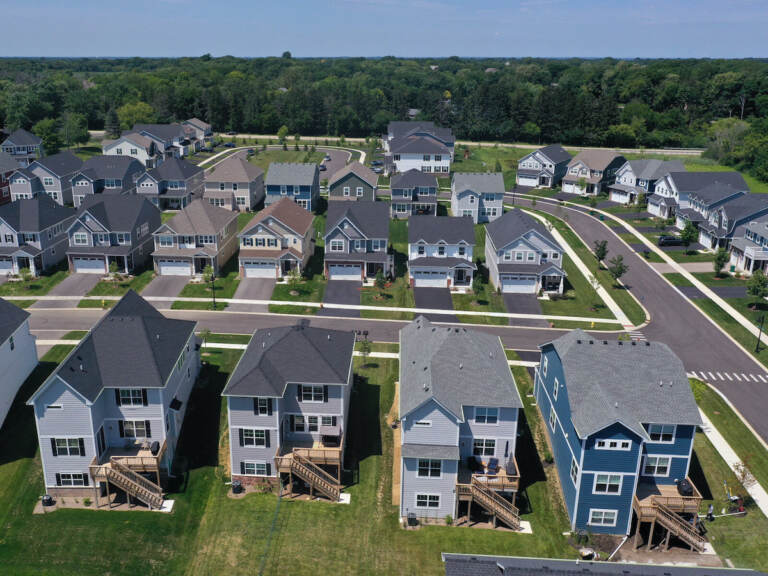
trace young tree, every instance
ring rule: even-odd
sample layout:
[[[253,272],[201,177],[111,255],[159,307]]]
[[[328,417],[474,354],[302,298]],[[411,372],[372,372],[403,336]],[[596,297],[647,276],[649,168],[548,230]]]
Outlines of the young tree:
[[[36,123],[32,128],[33,133],[42,139],[46,155],[54,154],[58,152],[61,146],[61,140],[59,134],[58,125],[55,119],[51,118],[44,118]]]
[[[495,163],[494,170],[496,173],[502,172],[502,165],[500,161],[500,160],[497,159]]]
[[[753,310],[768,294],[768,279],[762,270],[756,270],[747,281],[747,294],[752,297],[754,301],[752,306]]]
[[[717,277],[721,276],[722,271],[726,265],[729,259],[729,253],[727,250],[720,248],[714,255],[713,263],[715,275]]]
[[[379,297],[383,297],[383,291],[386,285],[386,280],[382,270],[380,269],[376,272],[375,281],[375,285],[379,293]]]
[[[136,124],[145,124],[154,122],[155,118],[155,112],[151,105],[141,101],[125,104],[117,109],[117,115],[121,129],[130,129]]]
[[[68,148],[74,145],[81,145],[87,143],[90,139],[90,135],[88,131],[88,126],[87,117],[82,114],[70,112],[66,112],[62,117],[61,124],[61,138]]]
[[[590,196],[589,201],[588,199],[588,204],[592,209],[596,208],[598,203],[597,198],[596,196]]]
[[[688,221],[685,226],[680,235],[680,238],[688,253],[689,245],[697,241],[698,236],[698,231],[692,222]]]
[[[593,252],[598,262],[603,262],[606,258],[608,253],[607,240],[594,241],[594,248]]]
[[[116,278],[118,270],[118,266],[116,260],[115,262],[114,260],[109,263],[109,267],[108,267],[110,275],[114,278]]]
[[[617,255],[609,261],[608,271],[615,283],[628,271],[629,267],[624,263],[622,255]]]
[[[209,284],[211,283],[214,277],[214,271],[211,265],[207,265],[204,269],[202,275],[204,283]]]
[[[30,282],[33,276],[30,269],[28,267],[24,267],[19,270],[19,275],[24,283],[27,284]]]
[[[107,136],[114,139],[118,138],[120,134],[120,125],[119,121],[118,116],[114,108],[110,108],[107,112],[105,118],[105,131]]]
[[[301,280],[301,275],[297,267],[290,270],[287,276],[287,282],[291,290],[292,291],[296,291]]]
[[[211,330],[207,328],[204,328],[200,333],[199,335],[202,341],[203,345],[204,347],[211,335]]]
[[[282,125],[278,130],[277,134],[278,140],[280,144],[285,144],[289,131],[288,127],[286,125]]]
[[[368,358],[371,352],[371,344],[366,335],[363,340],[360,341],[360,351],[363,358],[363,367],[366,367],[367,365]]]

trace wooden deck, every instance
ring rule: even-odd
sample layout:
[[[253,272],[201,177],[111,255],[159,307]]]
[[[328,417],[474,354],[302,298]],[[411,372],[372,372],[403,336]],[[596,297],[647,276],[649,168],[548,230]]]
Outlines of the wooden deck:
[[[289,440],[283,442],[278,449],[278,456],[285,456],[295,453],[317,465],[340,466],[341,462],[343,447],[343,440],[338,446],[332,446],[326,445],[319,441],[303,441]]]
[[[457,494],[460,498],[469,497],[469,487],[473,479],[481,483],[494,491],[517,492],[519,488],[520,481],[519,468],[513,455],[511,459],[515,474],[502,468],[495,474],[490,474],[485,470],[471,471],[464,463],[460,463],[457,480]]]
[[[118,460],[120,464],[136,472],[153,472],[157,474],[160,468],[160,464],[165,454],[167,446],[164,440],[157,455],[153,455],[150,449],[140,444],[131,446],[117,447],[109,447],[105,453],[100,458],[95,457],[90,465],[93,471],[103,477],[103,471],[98,470],[103,466],[109,466],[113,459]],[[94,479],[98,481],[103,479],[93,475]]]
[[[655,509],[659,504],[676,513],[697,513],[703,498],[697,488],[692,484],[694,491],[693,496],[680,496],[676,485],[662,485],[649,482],[639,482],[633,504],[634,509],[643,522],[647,518],[652,518],[656,516]]]

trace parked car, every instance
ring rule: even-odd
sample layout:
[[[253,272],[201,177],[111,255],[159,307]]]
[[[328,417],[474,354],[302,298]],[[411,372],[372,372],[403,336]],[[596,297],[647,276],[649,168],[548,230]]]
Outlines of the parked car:
[[[321,164],[318,166],[318,170],[322,172],[327,170],[327,167],[323,164]]]
[[[255,150],[252,148],[251,148],[247,150],[247,156],[253,156],[255,154]]]
[[[381,174],[383,171],[384,170],[380,167],[376,167],[372,168],[372,171],[377,174]]]
[[[371,162],[371,166],[382,166],[383,164],[383,162],[378,160],[375,160]]]
[[[658,246],[678,246],[683,244],[681,238],[674,236],[660,236],[658,240]]]
[[[328,154],[326,154],[324,158],[325,161],[331,161],[331,156]]]
[[[226,132],[226,134],[232,136],[230,135],[235,135],[238,133],[235,131],[230,131]]]
[[[231,142],[227,142],[222,145],[226,148],[233,148],[235,147],[235,143]]]

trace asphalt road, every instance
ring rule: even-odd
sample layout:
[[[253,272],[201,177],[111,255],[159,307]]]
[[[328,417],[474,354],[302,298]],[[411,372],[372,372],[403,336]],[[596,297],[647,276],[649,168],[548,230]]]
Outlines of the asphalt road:
[[[350,154],[349,152],[342,150],[328,148],[318,147],[319,151],[323,152],[332,158],[322,163],[327,167],[325,171],[320,172],[320,180],[328,180],[339,170],[345,167]]]

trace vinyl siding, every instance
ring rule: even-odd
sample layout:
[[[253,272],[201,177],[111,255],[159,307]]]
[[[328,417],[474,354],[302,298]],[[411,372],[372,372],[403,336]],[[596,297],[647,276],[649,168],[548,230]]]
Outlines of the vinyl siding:
[[[270,462],[272,475],[276,475],[276,469],[274,461],[279,445],[279,429],[280,413],[278,409],[279,399],[273,399],[273,416],[260,416],[253,413],[253,398],[233,397],[227,397],[230,423],[230,453],[232,474],[239,475],[241,462],[247,461]],[[268,430],[270,438],[270,447],[240,446],[239,437],[241,428],[248,428]]]
[[[10,338],[0,344],[0,365],[3,371],[3,384],[0,388],[0,427],[1,427],[19,389],[29,375],[36,366],[38,362],[35,339],[30,333],[28,319],[12,334],[15,349],[11,350]]]
[[[586,472],[582,473],[578,510],[575,521],[575,527],[595,533],[625,534],[632,511],[632,502],[634,491],[635,471],[623,477],[620,495],[593,494],[595,474]],[[590,509],[618,510],[617,519],[615,526],[607,526],[589,525]]]
[[[402,443],[415,444],[456,445],[458,440],[458,424],[454,416],[449,413],[433,400],[429,401],[409,413],[402,418]],[[415,421],[431,421],[431,427],[414,427]]]
[[[462,461],[473,454],[472,438],[488,438],[496,440],[496,444],[494,457],[499,458],[502,463],[515,454],[518,416],[517,409],[509,408],[499,408],[498,425],[475,423],[475,407],[464,407],[465,422],[460,423],[460,449]],[[491,456],[486,456],[483,460],[487,460]]]
[[[374,187],[364,181],[355,174],[348,174],[340,180],[329,187],[329,200],[375,201],[374,191]],[[363,197],[356,196],[356,188],[360,186],[363,187]],[[343,190],[347,185],[350,189],[350,195],[344,197]]]
[[[414,513],[418,516],[434,518],[444,518],[448,515],[455,516],[456,511],[455,498],[455,487],[457,479],[458,462],[454,460],[442,460],[441,478],[426,478],[418,477],[418,459],[408,458],[402,458],[402,464],[403,468],[401,506],[401,516],[406,516],[410,513]],[[416,508],[416,494],[440,494],[440,506],[436,508]]]

